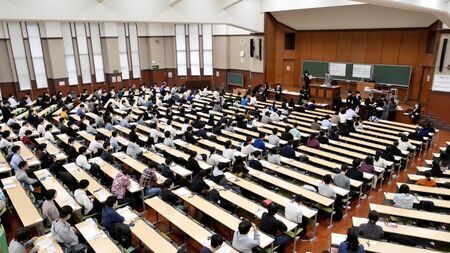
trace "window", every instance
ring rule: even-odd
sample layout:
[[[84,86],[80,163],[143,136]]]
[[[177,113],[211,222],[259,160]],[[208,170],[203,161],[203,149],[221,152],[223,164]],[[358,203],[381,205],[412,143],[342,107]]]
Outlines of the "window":
[[[78,78],[77,73],[74,53],[73,42],[71,27],[70,23],[62,23],[61,27],[62,31],[63,41],[64,45],[64,49],[66,68],[68,76],[69,85],[77,85],[78,83]]]
[[[117,25],[118,35],[118,42],[119,54],[120,66],[122,74],[122,79],[126,80],[129,79],[129,67],[128,62],[127,47],[126,43],[125,26],[123,23],[121,23]]]
[[[190,61],[191,75],[194,76],[199,76],[200,74],[200,65],[199,44],[199,32],[198,25],[196,24],[190,24],[189,27],[189,47]]]
[[[34,72],[36,83],[37,88],[47,88],[48,86],[47,78],[44,60],[40,34],[39,28],[37,23],[27,23],[28,40],[29,42]]]
[[[202,29],[203,59],[203,75],[212,75],[213,73],[213,61],[212,40],[212,25],[208,24],[204,24],[203,26],[202,24]]]
[[[9,35],[14,59],[19,86],[21,91],[26,90],[31,90],[31,84],[27,61],[25,51],[21,25],[19,22],[8,22]]]
[[[100,37],[99,25],[96,23],[91,23],[90,26],[91,41],[94,64],[95,74],[96,78],[96,82],[104,82],[105,80],[104,68],[102,55],[102,51]]]
[[[91,83],[91,76],[90,63],[88,50],[87,43],[86,29],[84,23],[76,23],[75,25],[77,38],[78,50],[79,55],[80,65],[82,80],[83,84],[90,83]]]
[[[285,50],[295,50],[295,33],[285,33]]]
[[[177,24],[175,27],[176,39],[177,69],[177,74],[180,76],[186,76],[187,72],[186,46],[185,33],[185,26],[181,24]]]
[[[137,25],[135,24],[129,24],[129,34],[130,46],[131,56],[132,68],[133,78],[140,78],[141,76],[140,62],[139,55],[138,41],[137,30]]]

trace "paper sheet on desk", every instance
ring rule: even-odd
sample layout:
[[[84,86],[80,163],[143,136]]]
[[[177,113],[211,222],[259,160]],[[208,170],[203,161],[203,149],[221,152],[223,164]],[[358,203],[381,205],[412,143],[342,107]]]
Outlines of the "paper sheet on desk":
[[[182,196],[187,196],[191,195],[191,192],[185,188],[178,188],[180,189],[176,190],[179,195]]]
[[[36,242],[36,246],[40,249],[45,249],[51,246],[52,246],[53,243],[51,238],[47,238],[42,240],[37,243]]]
[[[84,226],[79,229],[80,232],[87,241],[90,241],[96,238],[100,235],[101,231],[100,232],[96,226],[97,225],[90,224]]]
[[[98,193],[97,191],[98,197],[100,201],[101,202],[105,201],[109,195],[109,193],[104,189],[100,190]]]
[[[7,189],[15,188],[16,186],[16,184],[14,183],[10,184],[5,184],[4,187],[5,191]]]
[[[117,210],[118,213],[122,216],[123,216],[126,221],[129,221],[134,219],[138,217],[135,213],[130,210],[128,206],[122,208]]]

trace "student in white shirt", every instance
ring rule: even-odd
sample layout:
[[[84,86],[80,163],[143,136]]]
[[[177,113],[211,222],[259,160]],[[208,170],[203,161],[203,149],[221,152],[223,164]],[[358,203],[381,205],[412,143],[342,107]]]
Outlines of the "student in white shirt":
[[[76,201],[80,206],[84,208],[84,215],[88,215],[94,207],[94,197],[92,196],[88,196],[87,193],[87,189],[89,185],[89,181],[85,179],[82,179],[79,183],[79,187],[78,189],[74,191],[74,197]]]
[[[102,150],[103,150],[102,137],[98,135],[96,135],[94,140],[91,141],[89,145],[88,149],[92,152],[93,156],[98,156],[100,155]]]
[[[164,134],[165,138],[164,139],[163,144],[170,147],[175,148],[175,145],[170,135],[170,132],[169,131],[165,131]]]
[[[128,155],[135,159],[142,153],[142,150],[139,145],[138,146],[135,142],[131,142],[131,140],[128,146],[127,145],[126,154]]]
[[[342,108],[338,115],[339,117],[339,122],[342,123],[346,123],[347,119],[346,112],[345,108]]]
[[[2,137],[0,141],[0,149],[5,151],[5,153],[9,154],[9,150],[12,146],[12,142],[9,140],[10,136],[10,131],[8,130],[6,130],[1,133],[1,135]]]
[[[234,162],[235,161],[235,157],[234,155],[236,151],[235,149],[231,148],[232,143],[230,142],[232,141],[228,140],[224,143],[224,149],[222,153],[222,156],[228,159],[229,159]]]
[[[268,140],[269,144],[273,145],[277,147],[279,147],[280,143],[280,139],[277,134],[278,134],[278,130],[277,128],[273,128],[272,130],[272,134],[268,136]]]
[[[120,148],[119,144],[116,138],[117,137],[117,133],[118,132],[114,131],[111,133],[111,137],[109,141],[111,146],[113,150],[113,152],[117,152],[121,149]]]
[[[45,128],[44,138],[48,141],[52,143],[56,143],[56,139],[55,141],[53,134],[51,133],[52,125],[50,124],[48,124]]]
[[[25,132],[28,130],[32,130],[31,129],[29,122],[25,121],[22,123],[22,127],[19,130],[19,137],[20,139],[25,136]]]
[[[401,135],[401,138],[398,143],[399,143],[397,147],[399,149],[402,151],[410,151],[415,150],[416,147],[413,145],[411,143],[405,135]]]
[[[19,104],[15,98],[14,96],[10,96],[8,99],[8,101],[10,105],[11,108],[13,108],[17,107],[18,103]]]
[[[89,123],[86,128],[86,132],[87,132],[93,135],[97,135],[98,134],[97,132],[94,128],[95,121],[96,120],[92,119],[88,121],[90,122]]]
[[[150,128],[149,133],[150,137],[152,137],[155,143],[159,143],[158,142],[159,137],[163,138],[164,137],[161,133],[161,132],[156,129],[157,125],[156,123],[152,123],[151,125],[150,123]]]
[[[296,195],[293,200],[289,202],[286,206],[285,211],[285,218],[300,225],[303,229],[302,233],[306,235],[307,221],[303,222],[302,204],[303,198],[301,195]]]
[[[76,164],[83,169],[88,171],[91,169],[91,165],[89,164],[87,159],[86,156],[87,152],[87,148],[84,146],[83,146],[78,149],[79,154],[75,161]]]
[[[249,105],[254,106],[256,106],[257,102],[256,96],[251,96],[250,99]]]
[[[277,112],[272,112],[270,116],[270,118],[272,122],[276,122],[280,121],[280,115],[278,114],[278,110]]]
[[[8,119],[7,124],[7,125],[11,127],[19,125],[20,127],[20,125],[15,115],[10,115],[12,116]]]
[[[246,141],[242,143],[242,145],[241,152],[247,155],[249,155],[253,153],[253,152],[257,150],[252,144],[252,138],[249,136],[247,136]]]
[[[42,137],[45,133],[44,119],[42,118],[41,117],[38,121],[37,131]]]
[[[210,147],[209,150],[210,153],[209,154],[207,157],[206,162],[211,165],[215,167],[213,168],[217,168],[220,162],[220,155],[216,154],[216,148],[214,147]]]
[[[388,165],[387,166],[387,161],[383,158],[381,157],[383,152],[381,150],[377,150],[374,158],[374,163],[373,165],[381,168],[386,169]]]
[[[172,126],[172,121],[169,119],[168,119],[165,126],[164,130],[166,133],[166,131],[170,132],[170,136],[173,140],[176,136],[176,131]]]
[[[412,209],[415,199],[415,197],[411,194],[410,193],[408,185],[404,184],[402,184],[399,189],[397,195],[396,193],[393,199],[394,205],[401,208]]]

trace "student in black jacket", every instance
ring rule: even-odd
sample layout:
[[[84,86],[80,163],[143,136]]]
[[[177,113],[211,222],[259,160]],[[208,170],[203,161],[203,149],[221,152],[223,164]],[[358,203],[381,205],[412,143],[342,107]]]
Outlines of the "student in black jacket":
[[[346,173],[346,176],[351,179],[356,180],[363,182],[365,181],[364,180],[363,171],[362,173],[359,169],[359,167],[361,163],[361,159],[357,158],[353,160],[352,165],[353,166],[350,166]],[[360,196],[361,199],[365,199],[367,197],[364,193],[365,189],[365,184],[364,182],[362,187],[361,191]]]
[[[163,184],[162,187],[160,194],[161,199],[166,202],[181,209],[184,209],[183,206],[182,202],[179,197],[170,190],[171,186],[172,188],[173,181],[170,179],[166,179]]]
[[[249,160],[249,167],[250,167],[257,170],[262,171],[263,169],[263,167],[260,161],[259,161],[261,156],[261,152],[259,150],[252,152],[252,159]]]
[[[192,151],[186,165],[186,169],[190,170],[194,174],[192,174],[194,178],[198,173],[199,173],[201,169],[199,164],[197,160],[196,159],[197,153],[196,151]]]
[[[279,233],[287,231],[287,226],[281,221],[275,218],[275,215],[278,211],[278,205],[272,202],[267,208],[268,212],[263,213],[262,216],[260,226],[261,231],[275,237],[275,243],[278,247],[277,252],[283,253],[289,243],[289,237],[283,234],[279,235]]]
[[[207,192],[210,188],[208,184],[203,180],[205,180],[207,176],[207,172],[205,171],[200,171],[193,179],[191,185],[191,189],[192,191],[202,195],[206,194]]]
[[[193,133],[191,132],[193,132],[193,128],[190,126],[189,126],[184,134],[184,141],[192,144],[196,143],[197,141],[194,137]]]

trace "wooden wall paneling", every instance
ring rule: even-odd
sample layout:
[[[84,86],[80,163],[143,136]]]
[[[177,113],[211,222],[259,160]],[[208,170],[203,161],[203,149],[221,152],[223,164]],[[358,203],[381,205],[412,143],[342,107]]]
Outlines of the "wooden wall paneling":
[[[337,59],[338,36],[338,32],[332,31],[324,33],[324,53],[323,60],[326,61],[336,61]]]
[[[363,31],[356,31],[352,33],[351,52],[351,56],[350,61],[353,63],[364,63],[365,61],[366,52],[367,36],[367,32]]]
[[[297,50],[300,50],[300,59],[311,59],[312,36],[312,32],[299,32],[295,35],[300,37],[300,45],[299,45]]]
[[[311,59],[316,60],[323,60],[324,56],[324,32],[318,31],[312,33],[311,50]]]
[[[152,70],[148,69],[146,69],[141,71],[142,81],[144,84],[148,86],[148,85],[152,84],[153,80],[152,74]]]
[[[422,68],[420,73],[422,74],[420,81],[415,83],[411,86],[410,91],[409,98],[413,100],[417,100],[422,101],[424,106],[426,106],[429,98],[430,90],[425,91],[423,85],[422,80],[428,75],[423,75],[427,67],[434,69],[435,64],[437,56],[437,50],[435,50],[434,54],[426,54],[426,50],[428,37],[428,33],[426,30],[422,30],[419,34],[418,57],[416,64],[416,69],[413,73],[417,75],[419,68]],[[433,79],[434,72],[430,75],[429,82],[432,83]],[[441,41],[438,39],[435,40],[437,44]],[[425,63],[425,65],[423,61],[425,59],[429,59]],[[418,78],[416,75],[416,79]]]
[[[292,86],[294,85],[294,81],[295,65],[295,60],[290,59],[286,59],[283,63],[283,77],[282,81],[283,85]]]
[[[3,98],[6,98],[11,94],[15,96],[16,96],[17,99],[20,99],[19,95],[17,91],[18,91],[18,83],[10,82],[2,82],[4,83],[0,83],[1,95],[2,93]]]
[[[341,31],[339,32],[338,33],[338,40],[337,57],[337,61],[342,62],[350,62],[351,57],[352,43],[352,32],[345,31]]]
[[[399,58],[399,51],[401,43],[402,32],[400,31],[385,31],[384,34],[383,42],[382,57],[382,63],[385,64],[398,64]]]
[[[450,115],[449,110],[448,103],[444,102],[450,100],[450,93],[446,92],[437,92],[435,91],[430,93],[428,104],[426,108],[426,111],[433,114],[433,115],[438,117],[442,120],[450,124]]]
[[[418,60],[418,56],[420,41],[420,31],[416,30],[405,30],[401,32],[401,40],[399,52],[398,64],[404,65],[408,65],[415,66]]]
[[[381,63],[381,57],[383,45],[383,31],[368,31],[367,34],[366,51],[365,62],[368,63],[374,64]]]

